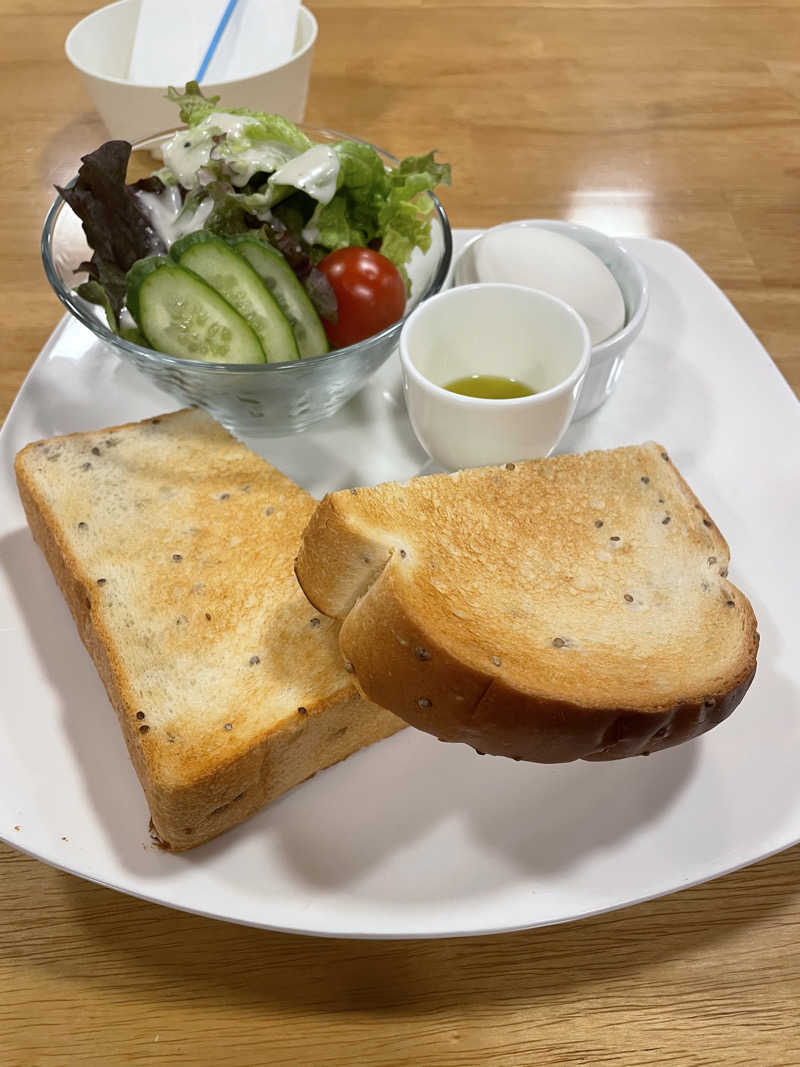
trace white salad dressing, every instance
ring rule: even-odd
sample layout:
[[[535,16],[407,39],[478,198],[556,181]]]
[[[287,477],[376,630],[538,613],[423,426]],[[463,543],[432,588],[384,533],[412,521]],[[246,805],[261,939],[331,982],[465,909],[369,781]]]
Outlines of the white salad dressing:
[[[239,151],[234,156],[228,155],[225,160],[227,168],[231,175],[231,183],[238,188],[247,184],[254,174],[260,171],[271,172],[278,168],[293,157],[297,153],[291,146],[278,142],[259,142],[251,148]]]
[[[339,158],[331,147],[324,145],[316,145],[291,159],[272,174],[269,180],[271,185],[287,185],[304,191],[321,204],[328,204],[336,194],[339,169]]]
[[[312,218],[307,226],[301,231],[301,235],[304,241],[310,245],[321,243],[321,233],[318,227]]]
[[[214,112],[196,126],[186,130],[179,130],[162,149],[164,163],[184,187],[189,189],[201,183],[199,171],[209,163],[214,145],[214,138],[221,133],[235,140],[245,139],[247,126],[257,125],[257,121],[249,116],[243,116],[222,112]]]
[[[316,225],[316,215],[321,207],[330,203],[336,193],[340,167],[339,157],[330,146],[317,144],[299,153],[289,144],[249,137],[248,130],[260,125],[256,118],[224,112],[214,112],[196,126],[176,132],[160,151],[166,169],[184,189],[192,191],[201,188],[213,178],[208,168],[212,160],[224,161],[226,175],[233,186],[242,188],[259,170],[269,174],[268,187],[263,190],[265,205],[250,204],[248,209],[260,219],[269,218],[271,204],[289,194],[287,187],[302,190],[318,202],[316,211],[302,234],[311,245],[320,241],[320,232]],[[178,185],[170,185],[160,194],[142,192],[137,195],[154,228],[168,246],[180,237],[201,228],[213,210],[213,200],[208,196],[193,213],[184,210]],[[225,141],[219,142],[219,134],[225,134]]]
[[[191,189],[205,183],[203,169],[210,163],[215,147],[215,138],[221,133],[226,135],[225,148],[218,154],[224,159],[231,176],[231,183],[238,188],[245,185],[257,171],[273,172],[297,154],[292,146],[280,142],[250,139],[247,129],[260,128],[258,120],[250,116],[215,111],[195,127],[177,132],[162,148],[162,157],[165,165],[184,188]]]
[[[184,235],[201,229],[213,210],[213,199],[208,195],[193,211],[184,209],[179,186],[166,186],[161,193],[138,191],[136,195],[153,228],[168,247]]]

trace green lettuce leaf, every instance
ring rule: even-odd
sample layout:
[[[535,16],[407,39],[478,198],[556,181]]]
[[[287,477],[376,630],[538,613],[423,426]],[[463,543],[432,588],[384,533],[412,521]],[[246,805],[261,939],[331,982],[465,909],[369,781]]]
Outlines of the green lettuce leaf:
[[[246,135],[238,139],[229,138],[236,150],[245,150],[251,145],[244,142],[277,142],[288,145],[299,152],[311,147],[312,141],[291,121],[281,116],[245,108],[224,109],[217,107],[220,96],[205,97],[195,80],[187,83],[183,92],[173,87],[168,87],[167,98],[178,106],[181,120],[191,127],[195,127],[207,119],[216,111],[224,110],[226,114],[245,116],[254,120],[246,127]]]
[[[404,269],[415,247],[427,251],[430,246],[430,219],[433,203],[428,193],[438,185],[450,183],[450,165],[436,162],[433,152],[403,160],[397,167],[387,171],[378,153],[371,146],[356,142],[340,142],[333,146],[340,160],[337,192],[329,204],[319,206],[311,220],[311,227],[316,229],[317,243],[331,250],[349,246],[380,242],[380,251],[395,264],[409,284]]]
[[[419,216],[413,216],[397,212],[385,229],[380,248],[381,253],[393,262],[405,277],[404,269],[416,246],[426,253],[430,247],[431,241],[429,220]]]
[[[229,183],[221,181],[214,181],[204,187],[205,192],[213,199],[214,205],[211,213],[205,223],[203,228],[221,236],[231,236],[245,232],[249,229],[246,217],[250,209],[244,202],[246,198],[237,192]]]
[[[367,235],[367,230],[358,225],[355,217],[360,213],[345,192],[338,192],[327,205],[321,205],[311,220],[310,227],[316,230],[318,235],[314,241],[330,251],[349,246],[366,246],[372,237]]]
[[[170,86],[167,91],[167,99],[176,104],[179,108],[180,119],[190,127],[197,125],[204,120],[215,110],[220,98],[219,96],[205,97],[199,87],[197,81],[186,82],[184,92]]]
[[[112,332],[117,333],[119,328],[117,316],[109,294],[104,286],[97,280],[91,279],[78,286],[77,291],[78,295],[89,302],[102,307],[105,312],[108,325]],[[122,299],[124,299],[124,281],[123,288]]]
[[[396,168],[389,172],[389,193],[378,212],[378,225],[382,235],[381,252],[395,264],[401,272],[408,288],[409,283],[405,268],[415,248],[419,247],[425,253],[431,246],[430,216],[433,210],[433,202],[428,194],[438,185],[450,185],[450,168],[448,164],[437,163],[434,158],[434,151],[422,156],[405,158]]]
[[[339,160],[339,173],[337,181],[337,188],[345,187],[350,195],[360,197],[381,195],[387,187],[388,180],[383,161],[372,146],[359,142],[343,141],[335,144],[333,149]]]
[[[393,183],[401,185],[409,179],[417,180],[420,176],[424,176],[428,188],[432,189],[439,185],[449,186],[451,181],[451,175],[450,164],[435,162],[435,150],[422,156],[412,157],[407,157],[398,164],[390,173],[390,178]]]
[[[313,143],[303,131],[289,120],[278,115],[244,109],[234,108],[230,113],[249,117],[257,121],[248,125],[246,129],[247,135],[250,141],[257,145],[259,141],[268,142],[279,142],[290,146],[299,153],[311,147]]]

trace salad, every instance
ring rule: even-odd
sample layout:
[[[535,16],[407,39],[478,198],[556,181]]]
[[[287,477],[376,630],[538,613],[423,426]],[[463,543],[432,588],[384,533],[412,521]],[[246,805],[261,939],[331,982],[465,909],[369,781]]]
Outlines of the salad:
[[[161,146],[162,166],[146,179],[125,183],[132,146],[126,141],[109,141],[84,158],[75,182],[58,191],[80,219],[93,257],[77,268],[89,274],[77,294],[104,308],[110,328],[121,336],[173,356],[212,362],[280,362],[310,357],[371,337],[403,316],[409,287],[406,265],[415,249],[428,250],[431,240],[432,189],[450,181],[450,167],[434,160],[434,153],[405,159],[388,170],[376,150],[364,142],[346,140],[317,145],[297,126],[283,117],[242,108],[222,110],[217,96],[206,98],[194,81],[182,91],[168,90],[186,125]]]

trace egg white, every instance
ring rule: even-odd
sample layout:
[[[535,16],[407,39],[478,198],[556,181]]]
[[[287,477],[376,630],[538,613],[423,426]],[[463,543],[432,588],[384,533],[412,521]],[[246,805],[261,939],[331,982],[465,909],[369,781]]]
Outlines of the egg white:
[[[532,226],[518,226],[489,231],[476,242],[473,255],[474,281],[511,283],[542,290],[560,298],[575,309],[585,322],[593,345],[601,343],[625,325],[625,308],[622,293],[613,275],[597,255],[575,240],[555,232]]]

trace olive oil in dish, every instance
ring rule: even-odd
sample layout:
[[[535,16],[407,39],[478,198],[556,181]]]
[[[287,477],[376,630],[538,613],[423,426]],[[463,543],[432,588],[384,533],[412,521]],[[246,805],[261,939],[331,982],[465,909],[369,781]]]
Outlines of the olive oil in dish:
[[[526,384],[513,378],[491,375],[470,375],[454,380],[443,387],[449,391],[473,398],[490,399],[515,399],[535,395],[535,390]]]

